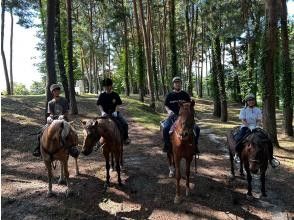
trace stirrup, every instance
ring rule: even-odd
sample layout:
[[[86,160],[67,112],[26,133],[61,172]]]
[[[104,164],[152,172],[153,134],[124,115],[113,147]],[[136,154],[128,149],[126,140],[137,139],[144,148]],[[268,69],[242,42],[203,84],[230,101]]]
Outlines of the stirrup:
[[[280,161],[273,157],[274,158],[270,160],[270,165],[273,167],[271,168],[275,168],[279,166],[280,165]]]

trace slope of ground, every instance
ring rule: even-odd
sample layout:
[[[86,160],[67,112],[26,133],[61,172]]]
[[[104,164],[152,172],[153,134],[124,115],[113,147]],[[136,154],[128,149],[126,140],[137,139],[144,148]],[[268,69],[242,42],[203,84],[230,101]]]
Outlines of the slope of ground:
[[[99,150],[86,157],[81,155],[79,161],[81,175],[75,177],[73,159],[69,161],[70,173],[70,180],[75,193],[72,197],[66,198],[65,193],[66,187],[57,185],[57,178],[59,174],[58,166],[54,173],[56,178],[53,186],[56,196],[51,198],[46,198],[47,184],[47,174],[44,164],[41,159],[32,157],[31,153],[36,143],[36,136],[29,136],[40,128],[44,119],[43,115],[44,97],[40,96],[2,98],[1,121],[1,140],[2,144],[1,153],[1,196],[2,208],[1,213],[2,219],[172,219],[292,219],[294,210],[293,139],[280,137],[282,148],[274,152],[281,162],[281,166],[276,170],[269,168],[266,180],[268,198],[259,198],[259,182],[258,177],[254,177],[254,185],[253,190],[255,198],[248,200],[245,195],[246,191],[246,180],[238,177],[232,182],[229,177],[229,162],[226,150],[224,136],[225,132],[238,123],[236,117],[239,106],[231,106],[230,119],[229,123],[222,124],[210,114],[213,103],[206,100],[197,100],[198,122],[202,129],[202,134],[200,140],[200,149],[202,153],[198,162],[198,173],[193,172],[195,167],[191,167],[191,194],[188,198],[183,196],[181,204],[177,205],[173,203],[175,192],[175,179],[167,177],[168,171],[166,155],[161,152],[162,144],[157,123],[164,115],[150,113],[147,105],[143,105],[133,99],[125,99],[122,111],[130,123],[130,136],[133,142],[124,148],[124,157],[125,167],[122,176],[124,187],[118,186],[115,172],[111,173],[111,187],[104,191],[105,171],[104,158]],[[76,129],[79,133],[80,145],[82,142],[82,127],[79,120],[97,116],[97,109],[94,96],[78,97],[79,115],[72,117]],[[184,195],[184,179],[181,188]]]

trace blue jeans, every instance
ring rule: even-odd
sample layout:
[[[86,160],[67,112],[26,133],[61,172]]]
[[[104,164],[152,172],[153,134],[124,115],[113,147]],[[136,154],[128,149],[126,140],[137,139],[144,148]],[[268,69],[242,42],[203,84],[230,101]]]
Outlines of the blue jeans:
[[[162,126],[163,124],[163,130],[164,148],[167,149],[171,149],[170,136],[169,132],[171,127],[177,119],[178,116],[174,115],[173,115],[169,117],[164,121],[163,120]],[[198,140],[200,135],[200,130],[199,126],[195,124],[193,130],[195,137],[195,142],[196,146],[198,144]]]
[[[242,150],[242,148],[241,150],[242,144],[240,143],[246,134],[250,129],[247,127],[242,127],[239,132],[236,136],[235,138],[236,142],[237,143],[235,148],[238,152]]]

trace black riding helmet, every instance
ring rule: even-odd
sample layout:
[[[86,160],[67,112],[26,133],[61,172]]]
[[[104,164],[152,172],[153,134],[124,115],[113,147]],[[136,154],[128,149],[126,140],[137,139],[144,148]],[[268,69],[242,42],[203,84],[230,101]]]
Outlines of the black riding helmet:
[[[102,84],[104,85],[102,86],[112,86],[113,85],[113,81],[109,78],[105,78],[107,79],[104,79]]]

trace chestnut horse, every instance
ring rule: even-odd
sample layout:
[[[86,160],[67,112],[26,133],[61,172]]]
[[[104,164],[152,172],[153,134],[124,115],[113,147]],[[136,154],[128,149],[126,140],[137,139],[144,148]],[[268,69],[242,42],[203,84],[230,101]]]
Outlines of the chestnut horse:
[[[53,161],[59,160],[61,164],[61,174],[58,183],[63,185],[65,182],[68,188],[67,193],[68,196],[71,192],[69,181],[68,163],[69,153],[69,147],[76,146],[78,145],[78,136],[76,131],[71,127],[70,123],[63,120],[55,120],[47,127],[46,127],[40,140],[40,146],[41,154],[47,169],[48,173],[48,191],[47,196],[49,197],[53,195],[52,188],[52,169]],[[76,171],[76,175],[78,175],[79,171],[77,162],[77,158],[75,158]]]
[[[181,177],[180,168],[180,163],[182,158],[185,158],[186,162],[186,196],[190,195],[189,194],[189,187],[190,165],[193,158],[194,145],[195,143],[193,130],[195,122],[194,117],[194,108],[195,103],[194,101],[190,102],[179,102],[180,108],[179,115],[173,126],[173,131],[170,136],[172,147],[172,152],[168,154],[170,166],[174,165],[176,173],[176,195],[173,203],[180,203],[180,181]]]
[[[82,153],[87,156],[93,151],[93,148],[102,136],[102,140],[99,142],[102,144],[103,152],[106,162],[106,180],[105,189],[110,185],[110,174],[109,176],[110,165],[109,161],[110,155],[114,155],[116,165],[116,169],[118,177],[118,181],[119,185],[122,185],[121,181],[120,172],[123,161],[122,162],[123,147],[123,143],[119,128],[116,124],[111,118],[107,117],[101,117],[96,120],[92,120],[82,121],[84,128],[83,132],[84,134],[84,138],[82,150]]]
[[[268,163],[270,159],[270,152],[273,146],[271,141],[265,131],[259,128],[257,128],[252,130],[251,134],[248,135],[242,143],[242,150],[240,156],[240,175],[244,177],[243,168],[243,164],[247,175],[248,188],[247,195],[252,197],[252,187],[251,183],[252,179],[251,173],[256,174],[260,171],[261,189],[262,196],[266,196],[265,183],[265,174],[268,167]],[[227,138],[229,149],[231,168],[231,174],[233,178],[235,177],[233,155],[235,152],[235,146],[236,144],[233,138],[233,135],[237,128],[235,128],[227,134]]]

